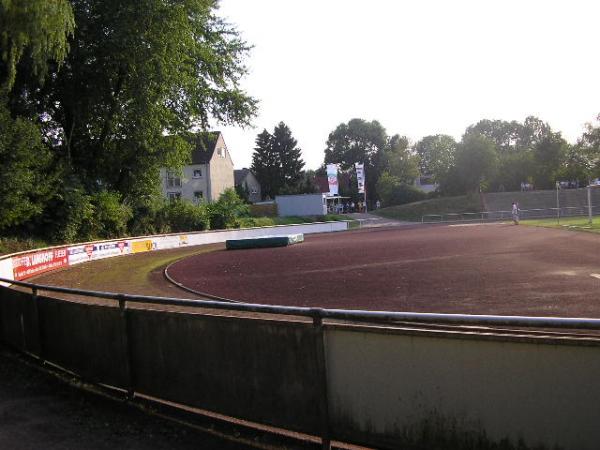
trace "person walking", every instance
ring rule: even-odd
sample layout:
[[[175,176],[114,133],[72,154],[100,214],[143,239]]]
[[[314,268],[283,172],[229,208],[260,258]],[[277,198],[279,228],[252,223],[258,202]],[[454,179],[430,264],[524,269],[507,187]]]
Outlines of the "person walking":
[[[512,204],[512,218],[515,225],[518,225],[519,223],[519,212],[518,203],[514,202]]]
[[[376,209],[380,209],[381,205],[381,204],[380,200],[377,200],[376,203]]]

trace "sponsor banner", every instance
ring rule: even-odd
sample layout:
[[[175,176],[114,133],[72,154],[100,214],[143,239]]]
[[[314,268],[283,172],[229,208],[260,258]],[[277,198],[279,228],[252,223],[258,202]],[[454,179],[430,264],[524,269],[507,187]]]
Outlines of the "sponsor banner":
[[[365,183],[365,177],[364,164],[362,163],[355,163],[356,175],[357,177],[358,193],[364,194],[365,190],[364,191]]]
[[[153,242],[153,240],[147,239],[146,240],[136,241],[131,241],[131,249],[132,253],[137,253],[151,251],[157,248],[156,243]]]
[[[186,246],[189,244],[189,240],[188,235],[177,235],[173,236],[164,236],[158,237],[153,239],[153,250],[159,250],[177,248],[182,246]]]
[[[129,242],[123,240],[121,241],[106,242],[95,244],[88,244],[70,247],[68,249],[68,254],[69,264],[73,265],[93,260],[101,259],[109,257],[118,256],[131,253]]]
[[[14,279],[20,281],[39,274],[60,268],[65,267],[69,265],[67,247],[38,251],[12,257],[12,261],[13,275]]]
[[[337,166],[336,164],[327,164],[327,174],[329,189],[329,195],[338,195],[339,191],[338,189]]]

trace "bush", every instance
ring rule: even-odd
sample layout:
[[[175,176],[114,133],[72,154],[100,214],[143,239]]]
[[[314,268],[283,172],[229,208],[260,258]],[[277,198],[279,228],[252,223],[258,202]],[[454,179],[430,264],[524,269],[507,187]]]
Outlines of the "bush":
[[[165,204],[166,219],[171,232],[177,232],[200,231],[209,229],[211,221],[207,205],[195,205],[187,201],[179,200]]]
[[[127,225],[133,215],[132,209],[121,201],[120,193],[104,191],[89,195],[81,187],[66,187],[53,201],[51,210],[51,239],[56,242],[64,242],[87,241],[102,238],[113,238],[122,236],[127,233]]]
[[[122,202],[120,194],[115,192],[103,191],[92,196],[91,201],[94,208],[94,224],[93,233],[94,237],[107,238],[113,238],[123,236],[127,234],[127,225],[133,216],[132,208]]]
[[[80,240],[85,241],[93,239],[94,223],[94,209],[91,196],[87,195],[82,188],[71,188],[67,187],[62,192],[58,194],[55,200],[56,203],[52,209],[54,220],[52,221],[53,229],[51,236],[53,241],[66,243],[73,242]]]
[[[234,189],[226,189],[220,196],[218,201],[208,205],[208,208],[210,216],[210,228],[213,229],[238,228],[241,226],[240,218],[249,216],[249,207],[237,194]]]
[[[384,207],[395,206],[418,201],[423,200],[427,198],[427,194],[415,187],[415,186],[404,183],[389,183],[385,189],[380,190],[381,200]]]

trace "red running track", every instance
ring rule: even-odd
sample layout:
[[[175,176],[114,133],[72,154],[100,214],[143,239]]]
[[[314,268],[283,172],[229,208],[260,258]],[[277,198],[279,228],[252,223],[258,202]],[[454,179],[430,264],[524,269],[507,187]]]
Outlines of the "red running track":
[[[304,243],[281,248],[221,251],[190,257],[177,262],[169,268],[169,276],[188,287],[214,295],[254,303],[375,310],[486,314],[587,317],[600,317],[600,235],[561,230],[499,224],[448,226],[401,227],[307,236]]]

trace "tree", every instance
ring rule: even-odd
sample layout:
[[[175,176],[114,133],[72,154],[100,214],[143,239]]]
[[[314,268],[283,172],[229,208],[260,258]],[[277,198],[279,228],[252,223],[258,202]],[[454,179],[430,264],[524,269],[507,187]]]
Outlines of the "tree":
[[[415,152],[419,155],[420,161],[420,173],[423,175],[432,175],[435,182],[439,183],[447,174],[450,169],[454,164],[456,148],[456,142],[452,136],[439,134],[435,135],[426,136],[419,141],[414,147]]]
[[[14,83],[19,62],[27,55],[29,69],[36,78],[38,82],[42,82],[48,70],[48,62],[52,60],[60,65],[68,52],[68,37],[72,35],[74,30],[74,20],[71,5],[68,0],[20,0],[16,1],[6,0],[0,3],[0,51],[2,62],[0,66],[0,78],[4,90],[10,91]]]
[[[551,135],[543,137],[540,141],[536,143],[533,152],[534,160],[535,164],[534,181],[537,188],[546,189],[552,189],[558,180],[558,176],[568,151],[568,145],[565,140],[561,137],[560,133],[552,133]]]
[[[248,50],[247,44],[241,40],[236,30],[215,15],[217,2],[208,0],[195,0],[166,2],[162,0],[108,0],[100,2],[73,0],[72,5],[77,28],[70,45],[71,49],[60,72],[54,71],[42,90],[33,89],[27,77],[16,77],[12,108],[44,118],[44,135],[55,136],[54,152],[90,192],[105,188],[122,194],[125,200],[158,194],[158,168],[166,165],[174,168],[186,162],[190,154],[190,145],[182,135],[193,128],[207,129],[210,122],[247,124],[255,112],[256,102],[239,88],[239,79],[247,72],[242,62]],[[168,140],[164,138],[165,133],[172,137]]]
[[[251,169],[260,183],[263,198],[273,198],[278,193],[281,186],[279,183],[279,155],[273,151],[272,140],[272,136],[265,128],[256,138]]]
[[[408,139],[398,135],[390,137],[389,143],[382,157],[382,168],[401,181],[410,184],[414,183],[414,181],[419,175],[419,156],[410,149]]]
[[[50,153],[42,142],[39,128],[29,120],[21,117],[11,118],[8,110],[0,103],[0,180],[0,230],[21,225],[41,214],[48,199],[52,195],[56,177],[50,169],[51,157]]]
[[[456,170],[455,174],[459,177],[466,192],[473,191],[477,192],[486,187],[490,180],[495,175],[497,168],[497,156],[494,142],[485,136],[474,134],[469,134],[464,136],[462,141],[458,144],[456,153],[455,164]]]
[[[298,193],[302,188],[304,162],[301,158],[301,149],[297,147],[297,142],[293,137],[291,131],[284,122],[280,122],[274,129],[273,134],[268,133],[266,129],[257,136],[255,150],[253,156],[252,169],[260,183],[263,196],[272,198],[276,195],[284,193]]]
[[[334,131],[330,133],[326,144],[325,155],[325,164],[332,163],[340,164],[341,170],[346,171],[353,169],[354,163],[365,163],[367,194],[373,203],[377,198],[376,184],[382,169],[382,157],[389,143],[388,137],[385,128],[377,121],[368,122],[362,119],[352,119],[346,124],[339,124]]]
[[[295,189],[302,178],[302,170],[305,164],[301,157],[301,149],[297,147],[297,141],[292,136],[291,130],[284,122],[280,122],[275,128],[272,137],[271,145],[274,153],[277,155],[279,163],[279,180],[280,186],[287,186],[288,189]]]

